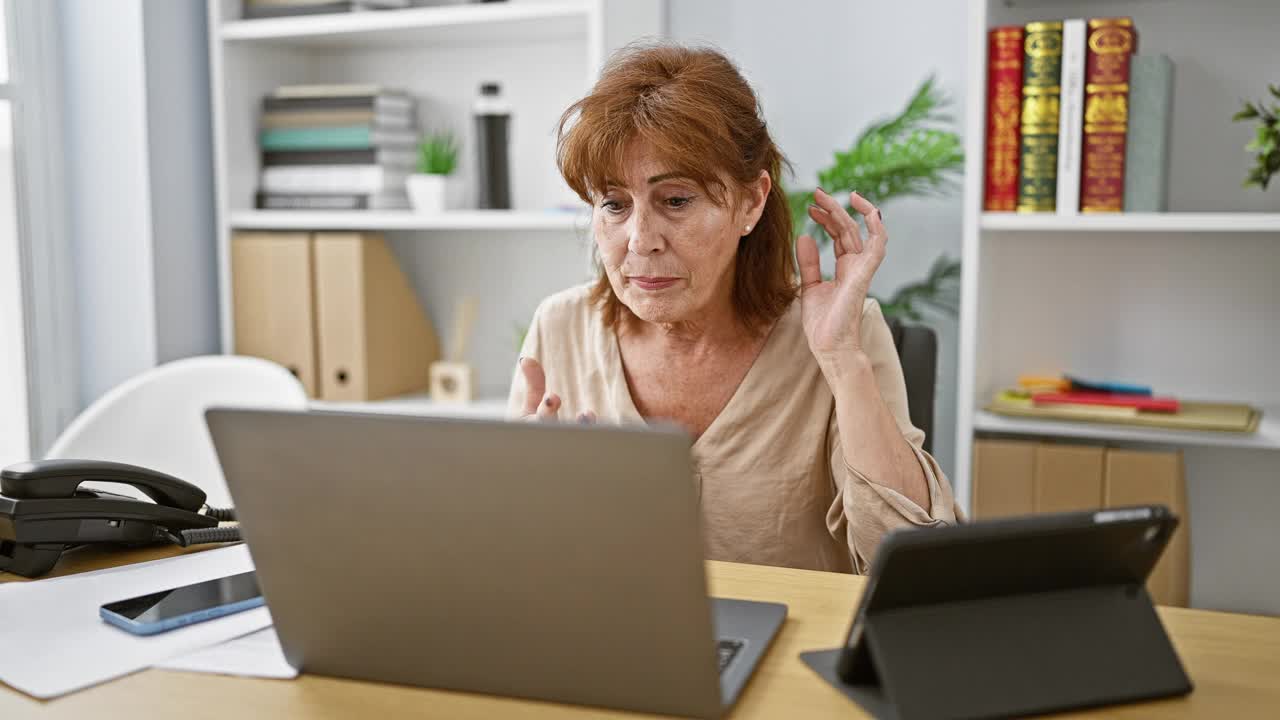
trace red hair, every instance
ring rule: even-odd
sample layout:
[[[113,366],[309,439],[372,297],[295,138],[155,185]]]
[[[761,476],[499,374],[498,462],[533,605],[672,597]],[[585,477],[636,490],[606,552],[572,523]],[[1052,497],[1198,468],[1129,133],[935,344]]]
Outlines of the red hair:
[[[557,165],[566,182],[588,205],[612,183],[623,177],[624,155],[632,141],[646,141],[672,170],[693,179],[718,205],[746,197],[746,189],[758,180],[763,169],[773,180],[760,220],[738,244],[732,300],[738,319],[751,329],[766,329],[787,310],[797,291],[789,206],[778,179],[787,161],[769,135],[757,97],[735,65],[719,50],[662,43],[627,45],[612,56],[589,94],[572,104],[561,117],[557,137]],[[625,310],[602,269],[590,296],[602,307],[606,326],[615,326]]]

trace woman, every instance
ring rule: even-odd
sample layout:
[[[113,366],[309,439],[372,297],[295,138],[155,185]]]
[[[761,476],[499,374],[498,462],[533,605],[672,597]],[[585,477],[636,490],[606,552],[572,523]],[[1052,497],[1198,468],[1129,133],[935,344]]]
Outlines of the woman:
[[[717,51],[664,44],[628,47],[613,57],[589,95],[570,106],[559,123],[558,168],[575,193],[592,205],[592,227],[602,271],[594,284],[557,293],[540,304],[529,328],[510,398],[510,413],[530,419],[624,422],[661,418],[683,425],[694,439],[692,453],[710,559],[864,573],[884,532],[899,526],[955,523],[953,491],[933,459],[920,449],[924,434],[909,423],[903,376],[889,330],[877,304],[865,297],[888,240],[879,210],[855,192],[849,200],[866,221],[866,237],[836,199],[820,190],[808,214],[834,238],[836,279],[823,281],[815,240],[799,237],[793,260],[789,206],[776,180],[785,161],[767,132],[754,92],[729,60]]]

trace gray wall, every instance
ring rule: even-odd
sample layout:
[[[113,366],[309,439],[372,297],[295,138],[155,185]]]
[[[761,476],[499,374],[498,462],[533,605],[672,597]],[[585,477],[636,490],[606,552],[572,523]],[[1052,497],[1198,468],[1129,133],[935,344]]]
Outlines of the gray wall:
[[[211,142],[205,4],[199,0],[61,0],[58,10],[62,47],[62,132],[64,138],[73,280],[76,296],[80,407],[84,406],[118,383],[164,361],[218,350]]]
[[[163,363],[182,357],[219,352],[215,199],[212,145],[212,122],[206,5],[202,0],[144,0],[143,11],[150,152],[149,156],[156,327],[156,362]]]
[[[834,150],[848,147],[867,124],[899,110],[925,76],[935,72],[942,89],[954,99],[953,115],[961,122],[964,117],[966,39],[962,31],[967,15],[966,3],[931,0],[900,0],[894,3],[861,0],[668,0],[668,36],[679,41],[709,41],[724,50],[737,62],[759,94],[774,138],[795,167],[795,187],[813,187],[818,169],[830,164]],[[901,285],[920,278],[938,254],[961,255],[962,200],[959,191],[949,199],[892,201],[883,211],[891,239],[888,256],[877,274],[871,291],[885,296]],[[934,452],[944,470],[951,473],[954,457],[957,338],[956,320],[945,316],[929,318],[940,337],[939,380],[934,437]]]

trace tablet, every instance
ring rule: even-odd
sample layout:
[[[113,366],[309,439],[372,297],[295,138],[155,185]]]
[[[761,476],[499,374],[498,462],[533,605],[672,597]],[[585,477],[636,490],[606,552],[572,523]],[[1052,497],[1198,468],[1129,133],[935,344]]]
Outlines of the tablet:
[[[876,681],[864,630],[869,616],[910,608],[1100,586],[1128,586],[1139,592],[1179,522],[1166,507],[1153,505],[1011,518],[949,527],[893,531],[882,542],[872,564],[872,571],[849,630],[837,667],[838,676],[847,683],[864,683]]]

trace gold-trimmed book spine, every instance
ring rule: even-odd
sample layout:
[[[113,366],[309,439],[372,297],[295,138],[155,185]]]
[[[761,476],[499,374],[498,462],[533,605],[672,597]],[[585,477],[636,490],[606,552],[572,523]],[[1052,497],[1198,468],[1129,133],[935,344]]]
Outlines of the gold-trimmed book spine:
[[[1061,86],[1060,88],[1063,24],[1059,21],[1030,23],[1026,25],[1024,51],[1023,102],[1021,116],[1021,152],[1017,211],[1021,213],[1054,212],[1056,208],[1057,154]]]

